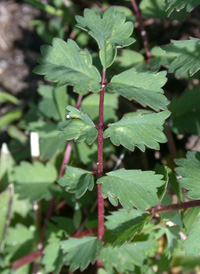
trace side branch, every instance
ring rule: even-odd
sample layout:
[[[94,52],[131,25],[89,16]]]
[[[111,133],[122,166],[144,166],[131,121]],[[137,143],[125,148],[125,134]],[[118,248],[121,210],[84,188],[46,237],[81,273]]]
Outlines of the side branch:
[[[142,20],[141,13],[135,0],[131,0],[132,5],[134,10],[135,10],[135,14],[138,21],[141,33],[142,39],[143,37],[143,42],[145,49],[147,60],[147,62],[151,62],[149,61],[153,58],[152,57],[150,50],[147,36],[145,28]]]
[[[174,210],[186,209],[189,208],[193,207],[200,206],[200,200],[193,200],[195,201],[191,201],[178,204],[174,204],[166,206],[162,206],[159,208],[153,208],[149,210],[150,214],[150,215],[154,216],[156,214],[167,212]]]

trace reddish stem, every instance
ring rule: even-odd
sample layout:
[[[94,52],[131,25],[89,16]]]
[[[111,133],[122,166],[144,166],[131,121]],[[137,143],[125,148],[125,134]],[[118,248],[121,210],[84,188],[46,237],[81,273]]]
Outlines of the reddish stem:
[[[145,28],[142,20],[141,13],[137,4],[135,0],[131,0],[132,5],[134,10],[135,10],[135,14],[138,21],[141,33],[142,39],[143,37],[143,42],[145,49],[147,60],[147,62],[151,62],[149,61],[153,58],[152,57],[150,50],[147,36]]]
[[[157,208],[152,208],[152,209],[148,211],[150,211],[150,215],[154,215],[158,213],[158,214],[161,213],[170,211],[175,210],[185,209],[193,207],[200,206],[200,200],[193,200],[195,201],[183,202],[185,203],[174,204],[166,206],[162,206],[159,208],[155,207]]]
[[[97,231],[97,228],[93,228],[95,229],[90,229],[80,232],[81,231],[77,231],[72,235],[69,237],[79,238],[91,236],[97,233],[98,229]]]
[[[97,178],[101,178],[103,175],[103,136],[104,126],[103,119],[104,103],[105,83],[106,69],[103,69],[102,78],[102,89],[100,93],[99,112],[98,132],[98,145],[97,166],[98,164],[97,173]],[[101,191],[101,186],[99,183],[97,187],[98,189],[98,234],[97,236],[99,240],[103,241],[104,235],[104,200]]]
[[[12,268],[15,270],[16,270],[24,265],[32,262],[36,259],[42,256],[42,250],[38,250],[34,252],[27,255],[16,261],[12,264]]]

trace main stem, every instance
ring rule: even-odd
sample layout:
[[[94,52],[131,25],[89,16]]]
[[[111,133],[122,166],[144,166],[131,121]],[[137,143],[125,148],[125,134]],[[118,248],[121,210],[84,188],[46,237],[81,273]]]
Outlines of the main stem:
[[[103,176],[103,134],[104,128],[103,117],[104,103],[105,83],[106,69],[103,69],[101,86],[102,84],[102,89],[100,92],[99,112],[98,132],[98,146],[97,169],[97,177],[100,178]],[[101,190],[101,186],[99,183],[97,187],[98,189],[98,239],[102,241],[103,241],[104,235],[104,201]]]

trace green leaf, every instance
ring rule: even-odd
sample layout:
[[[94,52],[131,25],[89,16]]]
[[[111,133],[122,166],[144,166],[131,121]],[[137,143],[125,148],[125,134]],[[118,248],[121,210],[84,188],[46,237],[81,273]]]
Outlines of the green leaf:
[[[95,129],[95,125],[89,117],[88,115],[72,106],[67,106],[66,108],[68,112],[67,113],[66,118],[67,116],[67,121],[59,123],[58,126],[58,130],[60,130],[59,136],[66,139],[67,140],[74,140],[78,142],[81,142],[85,140],[88,144],[92,144],[95,140],[97,138],[98,132],[96,128]]]
[[[84,17],[80,16],[76,16],[77,26],[78,27],[86,31],[95,39],[98,44],[100,51],[99,53],[101,62],[104,68],[111,66],[114,61],[116,57],[117,51],[117,47],[124,47],[132,44],[136,40],[130,37],[133,31],[133,22],[126,22],[126,15],[122,12],[118,12],[112,7],[104,12],[102,17],[94,12],[93,10],[85,9],[84,12]]]
[[[113,246],[120,246],[127,242],[127,241],[131,241],[137,232],[140,232],[146,222],[151,219],[151,216],[147,213],[142,213],[137,210],[133,209],[128,213],[128,212],[123,209],[119,209],[121,210],[114,212],[113,211],[111,216],[106,216],[107,221],[105,223],[109,237],[109,241],[111,237],[113,241]]]
[[[45,165],[39,162],[35,162],[31,164],[27,162],[20,162],[22,163],[14,168],[13,179],[15,181],[16,185],[16,191],[21,199],[27,198],[31,201],[40,200],[44,198],[48,200],[52,197],[51,190],[52,185],[56,181],[57,177],[57,172],[54,166],[50,163],[48,163]]]
[[[63,255],[59,245],[60,239],[54,236],[53,237],[51,236],[46,247],[45,247],[43,251],[43,255],[42,264],[43,264],[45,269],[45,273],[49,273],[53,272],[54,274],[59,273],[62,267],[63,263]]]
[[[172,113],[171,118],[171,120],[169,124],[172,130],[177,134],[191,133],[194,134],[199,135],[200,133],[200,103],[199,105],[200,99],[200,89],[196,87],[191,90],[186,90],[186,92],[179,98],[173,97],[173,98],[169,107],[169,109]]]
[[[167,80],[165,71],[160,72],[156,73],[150,70],[141,72],[136,71],[136,69],[131,69],[117,75],[112,78],[110,83],[106,87],[107,91],[111,92],[115,92],[130,100],[134,99],[139,103],[144,106],[148,106],[156,110],[156,111],[161,110],[165,110],[167,109],[166,105],[169,103],[167,99],[163,94],[161,87],[163,87]]]
[[[172,44],[164,47],[163,48],[167,53],[168,54],[175,57],[175,58],[171,63],[169,67],[169,72],[171,73],[175,73],[175,76],[179,76],[183,74],[188,71],[191,76],[200,70],[200,39],[190,37],[190,39],[181,41],[171,40]]]
[[[176,159],[175,162],[178,166],[175,170],[182,178],[179,180],[181,184],[184,188],[188,189],[189,191],[187,194],[189,198],[196,199],[200,199],[200,186],[199,182],[200,170],[200,152],[193,151],[189,151],[186,155],[186,159],[182,158],[183,159]]]
[[[20,101],[14,96],[6,92],[4,92],[0,91],[0,103],[3,103],[8,102],[12,103],[16,105],[19,105]]]
[[[41,75],[45,75],[45,79],[54,82],[58,82],[59,85],[70,85],[74,86],[74,90],[80,94],[84,94],[91,90],[94,92],[97,92],[101,90],[101,84],[100,86],[101,77],[98,71],[92,64],[92,58],[90,54],[87,50],[81,50],[76,43],[72,40],[68,40],[67,43],[62,40],[58,38],[54,38],[52,46],[45,45],[41,47],[41,52],[44,58],[39,60],[40,65],[34,68],[34,72]]]
[[[0,214],[0,252],[2,252],[3,246],[2,247],[2,242],[5,236],[5,231],[7,224],[7,220],[9,213],[9,212],[11,209],[11,202],[12,196],[11,189],[9,186],[4,192],[0,193],[0,209],[1,207]]]
[[[170,12],[170,13],[174,11],[174,10],[179,11],[184,8],[186,7],[186,11],[189,12],[193,9],[196,8],[194,7],[200,4],[199,0],[165,0],[166,2],[166,10]]]
[[[180,230],[180,228],[176,226],[171,226],[173,227],[169,227],[165,228],[166,234],[168,245],[167,253],[170,255],[168,256],[172,255],[173,252],[177,246],[178,242],[178,241],[180,238],[179,234]]]
[[[75,193],[76,198],[79,198],[84,195],[84,194],[87,190],[87,189],[91,191],[93,189],[94,185],[94,178],[91,172],[78,168],[76,168],[69,166],[66,165],[65,173],[64,176],[59,179],[58,178],[58,183],[63,187],[64,187],[66,191],[71,193]]]
[[[131,50],[127,49],[123,49],[122,51],[121,49],[120,55],[117,59],[115,63],[115,65],[119,67],[121,69],[126,70],[136,66],[144,63],[144,56],[136,51]]]
[[[35,232],[35,228],[32,226],[28,228],[22,224],[18,223],[15,227],[10,227],[8,231],[8,234],[6,238],[6,244],[11,246],[20,245],[23,243],[33,240],[34,240],[35,236],[36,236]]]
[[[158,69],[162,66],[166,66],[168,67],[170,63],[174,60],[175,57],[172,55],[168,53],[162,48],[158,46],[154,46],[151,51],[152,59],[150,63],[151,70],[152,69]]]
[[[184,249],[187,255],[190,255],[199,256],[200,252],[200,244],[199,246],[200,238],[200,233],[199,235],[200,227],[200,217],[199,217],[196,222],[194,226],[192,228],[186,240],[184,241],[183,246]]]
[[[156,164],[155,168],[156,174],[161,174],[163,175],[163,179],[165,183],[158,189],[158,197],[161,202],[164,197],[164,195],[165,195],[169,180],[169,173],[171,170],[167,166]]]
[[[108,247],[104,247],[101,252],[99,257],[99,261],[102,261],[106,270],[110,273],[115,273],[114,269],[115,269],[120,273],[127,273],[127,271],[134,271],[135,267],[135,265],[138,266],[142,266],[144,262],[144,261],[147,257],[145,253],[148,248],[149,248],[150,244],[151,243],[145,242],[136,242],[138,243],[133,243],[124,245],[120,247],[114,247],[116,248]]]
[[[104,123],[106,124],[110,122],[114,122],[117,121],[117,117],[116,112],[115,114],[118,104],[118,95],[116,94],[111,94],[105,93],[104,100]],[[82,102],[81,107],[85,113],[87,113],[92,120],[97,124],[98,123],[99,113],[99,94],[94,94],[87,96]]]
[[[64,254],[66,254],[64,258],[64,260],[65,264],[70,266],[68,271],[74,271],[80,267],[80,271],[82,271],[88,267],[89,263],[94,263],[98,255],[100,250],[102,247],[102,242],[95,237],[85,237],[80,239],[76,238],[69,238],[69,240],[63,241],[60,243]]]
[[[137,147],[142,151],[145,151],[145,146],[150,148],[159,150],[160,147],[158,142],[163,143],[167,141],[166,137],[163,132],[163,127],[164,121],[168,118],[170,114],[168,111],[164,111],[164,112],[148,114],[144,114],[140,112],[126,114],[121,120],[113,124],[109,124],[107,128],[104,133],[104,138],[110,137],[112,143],[117,146],[121,145],[128,149],[132,151]]]
[[[0,130],[4,129],[7,126],[11,124],[15,121],[21,118],[23,114],[24,113],[20,110],[12,110],[14,111],[10,111],[1,117],[0,122]]]
[[[190,208],[183,217],[183,221],[185,233],[188,233],[191,229],[200,213],[200,207],[192,207],[194,208]]]
[[[108,198],[113,205],[117,207],[118,200],[125,209],[130,212],[133,205],[141,211],[145,211],[147,207],[155,206],[158,202],[157,193],[157,188],[161,186],[164,182],[161,180],[163,175],[156,175],[151,171],[131,170],[127,170],[121,169],[119,170],[110,172],[106,174],[107,176],[100,178],[97,182],[102,184],[101,191],[102,189],[102,194],[104,198]]]

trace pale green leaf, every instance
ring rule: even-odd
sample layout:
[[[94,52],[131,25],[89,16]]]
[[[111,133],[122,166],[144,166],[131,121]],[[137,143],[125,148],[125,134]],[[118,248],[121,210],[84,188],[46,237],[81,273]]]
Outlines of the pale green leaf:
[[[20,101],[14,96],[13,95],[6,92],[4,92],[0,91],[0,103],[4,103],[7,102],[12,103],[16,105],[19,105]]]
[[[101,84],[100,86],[101,77],[98,71],[92,64],[92,58],[90,54],[87,50],[81,50],[76,43],[72,40],[68,40],[67,43],[62,40],[58,38],[53,38],[53,46],[45,45],[41,47],[41,51],[44,58],[39,60],[40,65],[35,68],[34,72],[41,75],[45,75],[45,79],[54,82],[58,82],[59,85],[70,85],[74,86],[74,90],[79,93],[82,94],[86,93],[90,90],[97,92],[101,90]]]
[[[189,12],[193,9],[198,5],[200,4],[199,0],[165,0],[166,2],[166,10],[170,12],[175,11],[173,10],[179,11],[184,8],[186,8],[186,11]]]
[[[117,117],[116,112],[115,114],[118,104],[118,95],[116,94],[111,94],[105,93],[104,100],[104,123],[106,124],[110,122],[113,122],[117,121]],[[81,107],[85,113],[87,113],[92,120],[97,124],[98,123],[99,113],[99,94],[94,94],[87,96],[82,102]]]
[[[190,255],[199,256],[200,252],[200,243],[199,245],[200,239],[200,232],[199,234],[200,228],[200,217],[199,217],[196,222],[194,226],[192,228],[186,240],[184,241],[183,246],[184,249],[187,255]]]
[[[111,216],[106,216],[107,221],[105,222],[105,226],[106,226],[109,239],[112,238],[113,246],[119,246],[127,242],[128,241],[132,240],[136,233],[140,232],[146,222],[151,219],[151,216],[147,213],[142,213],[137,210],[133,209],[128,213],[128,212],[123,209],[119,209],[121,210],[114,212],[113,211]]]
[[[120,169],[120,170],[114,171],[107,173],[107,176],[100,178],[97,182],[102,184],[101,191],[102,189],[102,194],[104,198],[108,198],[113,205],[117,207],[118,199],[121,204],[127,211],[131,211],[131,208],[134,206],[140,210],[145,211],[147,207],[155,206],[158,202],[157,193],[157,188],[165,183],[161,180],[163,176],[161,175],[156,175],[151,171],[132,170],[128,170]]]
[[[14,111],[10,111],[1,117],[0,122],[0,130],[4,129],[7,126],[11,124],[15,121],[21,118],[23,114],[24,113],[20,110],[12,110]]]
[[[86,31],[95,39],[98,44],[100,50],[99,54],[102,65],[106,68],[112,65],[115,59],[117,51],[117,47],[124,47],[132,44],[136,40],[130,37],[133,31],[133,22],[126,22],[126,15],[122,12],[118,12],[112,7],[104,12],[102,17],[96,13],[92,10],[86,9],[84,11],[84,17],[80,16],[76,16],[77,26],[78,27]]]
[[[158,142],[163,143],[167,141],[166,137],[163,132],[163,127],[164,121],[168,118],[170,114],[168,111],[164,111],[164,112],[148,114],[144,114],[140,112],[126,114],[121,120],[113,124],[109,124],[107,128],[104,133],[104,138],[110,137],[112,143],[117,146],[121,145],[128,149],[132,151],[137,147],[142,151],[145,151],[145,146],[150,148],[159,150],[160,147]]]
[[[147,257],[146,252],[150,245],[150,243],[146,242],[136,242],[138,243],[133,243],[124,245],[120,247],[104,247],[101,252],[99,258],[99,260],[103,262],[105,268],[108,273],[115,273],[114,269],[115,269],[120,273],[127,273],[127,271],[134,271],[136,265],[137,266],[142,266],[144,262],[144,261]]]
[[[167,110],[168,99],[164,96],[162,88],[165,84],[167,79],[166,76],[166,72],[164,71],[156,73],[150,70],[141,72],[136,71],[136,69],[131,69],[117,75],[112,78],[110,83],[106,87],[107,91],[111,92],[115,92],[130,100],[134,99],[139,103],[144,106],[148,106],[156,110],[156,111],[161,110]]]
[[[194,74],[198,71],[200,70],[200,39],[190,37],[190,39],[188,40],[177,41],[175,40],[171,40],[172,44],[167,46],[163,47],[166,52],[171,55],[175,57],[174,59],[169,66],[169,72],[171,73],[175,73],[175,76],[179,76],[187,72],[192,76]]]
[[[200,213],[200,207],[192,207],[194,208],[190,208],[182,218],[184,226],[184,229],[185,233],[188,233],[191,229]]]
[[[7,219],[9,215],[9,211],[11,210],[11,202],[12,196],[11,189],[10,187],[1,193],[0,194],[0,228],[0,252],[1,252],[3,248],[2,247],[2,242],[4,238],[5,234],[5,231],[7,223]]]
[[[22,224],[18,223],[15,227],[11,227],[8,229],[8,233],[6,239],[6,243],[7,245],[12,246],[20,245],[27,242],[32,241],[34,241],[36,236],[36,232],[35,227],[31,226],[29,228]]]
[[[200,199],[200,186],[199,182],[200,172],[200,152],[193,151],[189,151],[186,155],[186,158],[176,159],[175,162],[178,166],[175,170],[178,174],[179,175],[183,177],[179,180],[179,181],[183,187],[189,190],[187,194],[189,198],[196,199]]]
[[[13,179],[16,185],[15,189],[16,191],[19,195],[20,199],[28,198],[31,201],[40,200],[44,198],[48,200],[52,197],[51,188],[54,182],[56,181],[57,177],[57,172],[54,166],[50,163],[48,163],[45,165],[39,162],[34,162],[33,164],[26,162],[20,162],[22,163],[14,168]]]
[[[68,112],[66,116],[67,120],[67,121],[59,123],[58,128],[61,132],[60,131],[59,136],[66,139],[67,140],[74,140],[78,142],[84,141],[85,139],[88,144],[92,144],[95,140],[97,138],[98,132],[96,128],[95,129],[95,125],[89,117],[88,115],[72,106],[67,106],[66,108]]]
[[[169,124],[169,125],[173,131],[177,134],[191,133],[192,134],[199,135],[200,133],[200,103],[199,105],[200,99],[200,89],[196,87],[191,90],[186,90],[185,92],[180,98],[174,97],[173,98],[169,107],[169,109],[171,112],[171,120]]]
[[[123,49],[122,51],[121,49],[120,55],[117,59],[115,63],[119,68],[125,70],[125,69],[129,69],[136,66],[144,63],[144,56],[140,53],[139,52],[127,49]]]
[[[87,189],[91,191],[93,189],[94,185],[94,177],[91,172],[78,168],[76,168],[69,166],[66,165],[65,173],[64,176],[58,179],[58,183],[63,187],[64,187],[66,191],[71,193],[75,193],[76,198],[79,198],[84,195],[84,194],[87,190]]]
[[[178,242],[180,238],[179,234],[180,230],[180,228],[176,226],[171,226],[173,227],[169,227],[165,228],[166,234],[168,245],[167,254],[168,252],[169,256],[173,254],[173,252],[177,246]]]
[[[64,258],[64,263],[69,266],[69,271],[75,271],[75,270],[80,268],[81,271],[85,270],[89,264],[90,263],[94,263],[102,247],[102,242],[95,237],[85,237],[80,239],[76,238],[69,238],[68,240],[60,242],[63,253],[66,254]]]
[[[150,62],[150,65],[151,69],[158,69],[162,66],[166,66],[168,67],[170,63],[174,60],[175,57],[172,55],[168,53],[162,48],[158,46],[154,46],[151,51],[152,59]]]

